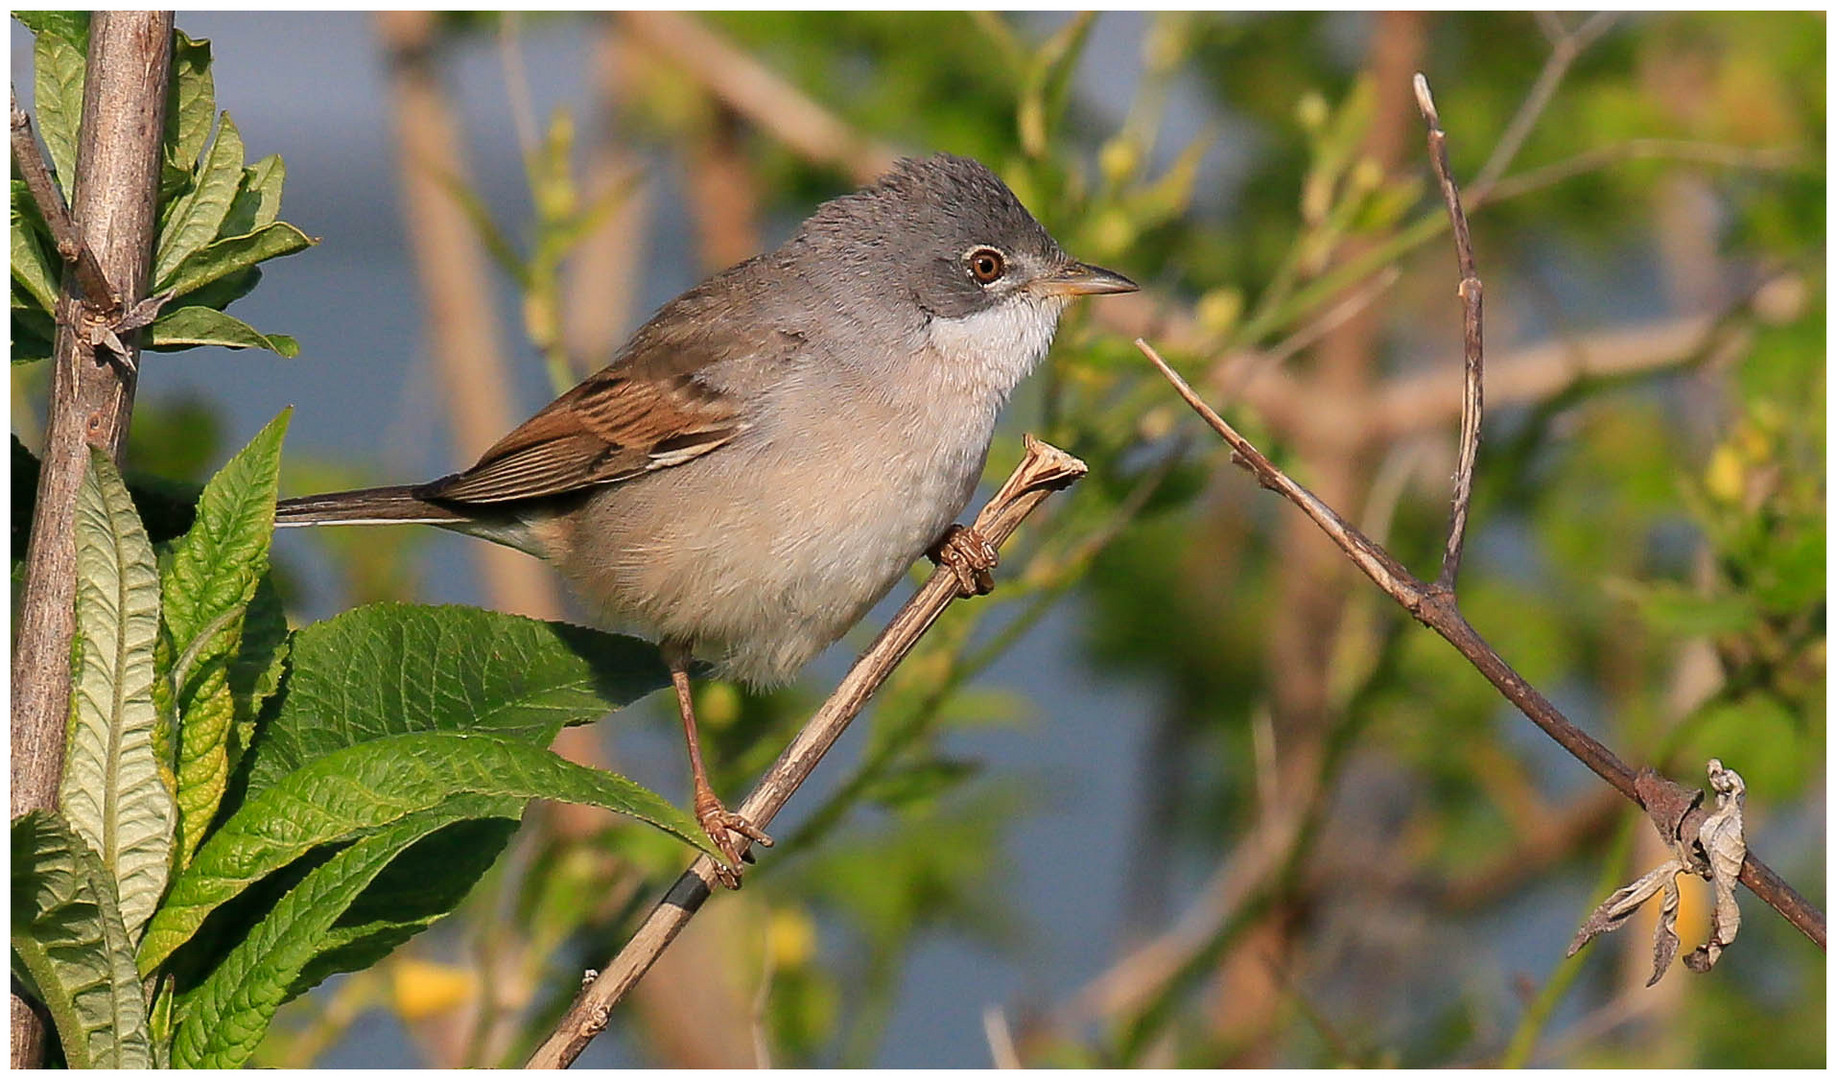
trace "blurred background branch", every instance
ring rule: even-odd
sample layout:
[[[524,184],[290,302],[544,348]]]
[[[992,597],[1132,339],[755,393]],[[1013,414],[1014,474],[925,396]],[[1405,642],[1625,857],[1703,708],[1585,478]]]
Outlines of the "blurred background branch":
[[[130,466],[196,478],[284,403],[296,403],[289,486],[316,469],[350,481],[450,472],[563,383],[603,364],[643,315],[720,265],[771,247],[819,201],[872,178],[898,154],[948,149],[989,162],[1073,253],[1142,280],[1143,295],[1070,312],[1048,364],[1020,390],[990,461],[1011,463],[1026,428],[1088,460],[1092,475],[1005,554],[997,593],[945,615],[780,822],[780,846],[686,930],[582,1064],[987,1066],[993,1050],[1018,1065],[1812,1065],[1824,1063],[1824,957],[1776,919],[1755,917],[1718,970],[1641,989],[1651,958],[1637,927],[1567,963],[1559,953],[1600,888],[1644,862],[1643,823],[1535,738],[1461,662],[1344,569],[1308,525],[1246,484],[1128,343],[1143,336],[1274,461],[1413,567],[1440,558],[1460,410],[1459,308],[1448,300],[1447,219],[1417,148],[1409,73],[1433,79],[1486,275],[1490,412],[1461,581],[1463,611],[1580,725],[1627,757],[1686,775],[1718,755],[1747,777],[1754,842],[1794,882],[1821,883],[1825,864],[1825,131],[1823,22],[1807,13],[1033,14],[747,12],[416,16],[425,51],[377,50],[369,17],[199,13],[244,130],[272,132],[322,244],[314,264],[273,270],[302,333],[302,358],[271,366],[200,355],[150,375],[139,397]],[[681,866],[640,834],[542,814],[464,908],[362,981],[334,982],[288,1007],[266,1064],[520,1063]],[[531,611],[478,568],[476,548],[439,538],[410,544],[288,542],[276,564],[296,618],[323,616],[358,598],[416,595]],[[865,630],[817,664],[804,684],[765,696],[710,681],[696,692],[721,790],[741,790],[768,765],[866,638]],[[677,781],[666,725],[635,712],[568,737],[665,792]],[[380,194],[430,133],[448,147],[441,178],[400,204],[471,254],[429,258]],[[32,446],[44,377],[41,365],[15,367],[15,431]],[[483,317],[463,346],[495,354],[496,376],[447,374],[445,338]],[[446,127],[391,128],[414,71]],[[1705,902],[1686,891],[1679,924],[1686,949],[1706,932]],[[438,298],[428,276],[465,264],[469,299]],[[464,420],[452,391],[475,390],[503,415]]]

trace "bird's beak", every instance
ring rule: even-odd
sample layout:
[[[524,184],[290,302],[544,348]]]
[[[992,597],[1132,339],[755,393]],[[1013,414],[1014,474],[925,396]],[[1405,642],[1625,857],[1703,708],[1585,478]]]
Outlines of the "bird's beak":
[[[1048,295],[1072,297],[1086,295],[1113,294],[1138,291],[1138,286],[1132,281],[1116,272],[1072,260],[1033,282],[1033,288]]]

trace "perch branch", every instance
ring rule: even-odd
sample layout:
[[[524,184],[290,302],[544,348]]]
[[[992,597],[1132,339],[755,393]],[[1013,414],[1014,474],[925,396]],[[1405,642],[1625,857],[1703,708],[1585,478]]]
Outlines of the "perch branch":
[[[1451,579],[1431,585],[1419,579],[1310,492],[1289,478],[1200,399],[1145,340],[1135,343],[1189,405],[1234,449],[1234,460],[1252,472],[1262,485],[1283,494],[1309,515],[1370,578],[1424,624],[1445,638],[1513,704],[1566,750],[1638,805],[1646,805],[1636,789],[1634,771],[1597,740],[1570,722],[1553,704],[1513,670],[1467,621],[1456,605]],[[1739,880],[1823,949],[1826,942],[1825,916],[1748,850]],[[1463,404],[1463,460],[1477,441],[1479,395],[1470,387]],[[1418,76],[1417,93],[1430,129],[1431,157],[1438,148],[1439,128],[1425,82]],[[1478,328],[1470,324],[1478,315],[1477,306],[1468,301],[1469,383],[1478,378]],[[1437,161],[1458,238],[1465,234],[1457,195],[1442,163]],[[1455,528],[1464,525],[1463,497],[1457,477]],[[1461,251],[1463,285],[1471,274],[1470,251]],[[1448,547],[1458,564],[1458,538],[1451,535]]]
[[[764,828],[794,794],[874,693],[959,593],[958,579],[948,568],[940,568],[920,587],[851,668],[831,696],[803,728],[739,808],[738,813]],[[704,854],[679,878],[607,968],[586,986],[554,1030],[526,1063],[529,1068],[566,1068],[608,1023],[610,1014],[708,898],[715,880],[713,861]],[[1003,486],[978,514],[974,528],[998,548],[1048,495],[1071,484],[1087,471],[1083,462],[1028,435],[1025,456]]]

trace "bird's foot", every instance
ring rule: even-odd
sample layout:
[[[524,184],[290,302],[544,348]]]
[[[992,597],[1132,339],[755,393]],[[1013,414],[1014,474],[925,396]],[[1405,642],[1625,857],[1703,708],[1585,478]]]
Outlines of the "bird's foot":
[[[722,885],[729,889],[739,889],[741,884],[741,864],[754,862],[748,847],[748,841],[767,847],[773,846],[773,840],[760,828],[739,814],[727,810],[710,789],[703,787],[696,791],[695,812],[698,823],[727,861],[715,864],[715,875]]]
[[[948,567],[957,578],[961,596],[985,595],[993,591],[994,583],[991,571],[999,562],[999,553],[995,546],[973,528],[953,524],[927,554],[939,566]]]

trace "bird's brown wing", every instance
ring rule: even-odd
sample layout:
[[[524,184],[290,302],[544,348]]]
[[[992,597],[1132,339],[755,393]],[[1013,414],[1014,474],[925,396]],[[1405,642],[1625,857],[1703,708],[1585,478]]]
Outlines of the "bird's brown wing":
[[[614,482],[691,460],[724,444],[744,425],[737,402],[699,382],[690,371],[645,377],[626,365],[605,369],[568,391],[495,444],[470,469],[424,486],[416,492],[423,498],[473,503],[495,503],[552,496]]]

